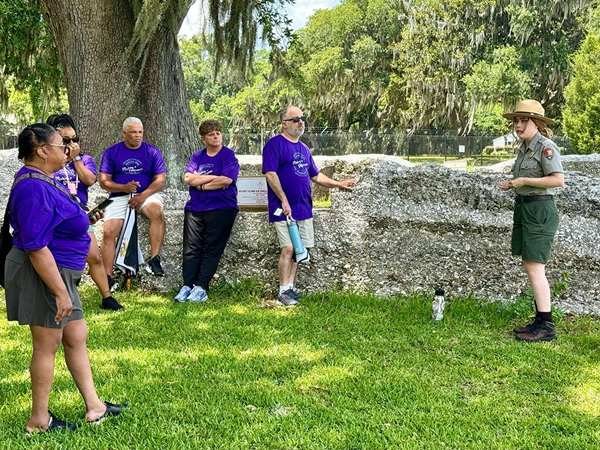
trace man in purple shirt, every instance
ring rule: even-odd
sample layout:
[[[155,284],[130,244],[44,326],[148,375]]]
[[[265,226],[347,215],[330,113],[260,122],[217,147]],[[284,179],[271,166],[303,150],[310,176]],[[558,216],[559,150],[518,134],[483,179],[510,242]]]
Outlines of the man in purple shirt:
[[[263,150],[262,170],[268,182],[268,198],[269,220],[276,226],[281,252],[278,263],[279,280],[280,284],[278,301],[287,306],[294,306],[301,298],[294,289],[294,281],[298,265],[293,259],[294,253],[286,222],[286,216],[293,217],[297,223],[304,246],[309,248],[314,246],[314,236],[312,216],[312,202],[311,181],[327,188],[338,188],[350,191],[356,183],[354,179],[336,181],[321,173],[316,166],[309,148],[299,140],[305,130],[306,118],[298,107],[289,106],[280,113],[282,132],[268,141]]]
[[[146,269],[155,276],[163,276],[164,272],[160,263],[160,253],[165,233],[165,225],[162,196],[158,193],[164,188],[166,177],[166,168],[162,155],[158,149],[143,141],[143,125],[139,118],[130,117],[124,120],[122,131],[123,141],[106,149],[102,156],[99,172],[100,186],[109,193],[114,202],[106,209],[101,248],[103,262],[111,285],[115,284],[112,278],[115,253],[115,240],[118,236],[123,225],[127,208],[138,210],[150,220],[149,233],[151,251],[151,258]]]

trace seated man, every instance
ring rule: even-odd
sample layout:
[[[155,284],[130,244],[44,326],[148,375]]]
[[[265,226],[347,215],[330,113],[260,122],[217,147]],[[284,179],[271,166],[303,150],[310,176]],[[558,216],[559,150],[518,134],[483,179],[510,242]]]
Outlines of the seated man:
[[[163,201],[159,192],[164,188],[166,177],[166,167],[161,153],[158,149],[143,141],[143,125],[139,118],[130,117],[124,120],[122,131],[123,141],[106,149],[102,156],[99,172],[100,186],[109,193],[114,202],[106,209],[101,248],[102,258],[111,288],[114,284],[113,276],[113,267],[116,249],[116,240],[123,225],[128,208],[138,210],[150,220],[149,232],[151,256],[146,270],[156,276],[163,276],[164,272],[161,266],[159,255],[165,233],[165,222],[163,214]]]

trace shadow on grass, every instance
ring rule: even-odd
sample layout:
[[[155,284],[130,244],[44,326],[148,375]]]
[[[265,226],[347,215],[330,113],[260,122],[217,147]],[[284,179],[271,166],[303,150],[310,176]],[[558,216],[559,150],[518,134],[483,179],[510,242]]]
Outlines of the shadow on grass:
[[[465,298],[450,302],[443,322],[432,321],[430,299],[417,296],[389,298],[338,293],[309,295],[298,308],[257,308],[268,295],[262,286],[250,282],[211,290],[207,304],[172,304],[170,296],[124,293],[121,297],[127,309],[116,313],[103,312],[95,304],[85,306],[90,329],[89,350],[98,391],[108,400],[132,402],[132,410],[99,428],[79,430],[69,441],[63,437],[34,437],[40,448],[61,448],[67,441],[70,448],[392,448],[421,449],[591,448],[598,442],[599,352],[600,325],[591,318],[563,319],[558,323],[559,341],[530,345],[514,341],[512,334],[514,312],[505,306]],[[10,448],[28,448],[33,441],[25,441],[19,434],[28,416],[30,396],[27,369],[30,351],[27,329],[3,323],[0,330],[5,337],[0,374],[0,442],[10,442]],[[82,402],[62,361],[58,363],[51,404],[63,417],[76,421],[83,415]]]

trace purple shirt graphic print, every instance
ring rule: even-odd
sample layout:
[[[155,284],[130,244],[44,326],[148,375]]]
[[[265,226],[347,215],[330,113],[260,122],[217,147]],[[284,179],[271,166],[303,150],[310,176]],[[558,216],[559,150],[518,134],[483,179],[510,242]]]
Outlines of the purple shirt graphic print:
[[[79,197],[82,205],[86,206],[88,201],[88,187],[78,179],[77,173],[73,161],[72,161],[66,165],[64,169],[53,173],[54,179],[62,183],[68,190],[69,186],[69,183],[76,184],[76,190],[75,194]],[[95,175],[97,174],[94,159],[88,155],[81,155],[81,161],[87,169],[91,171]]]
[[[121,184],[126,184],[132,181],[140,182],[140,186],[137,190],[138,193],[143,192],[153,181],[155,176],[162,173],[166,173],[166,168],[164,160],[160,151],[156,148],[145,142],[137,149],[129,149],[123,141],[108,148],[102,156],[99,173],[104,173],[112,176],[112,181]],[[111,197],[125,195],[125,193],[111,193]]]
[[[263,160],[262,169],[263,173],[271,171],[276,172],[291,208],[294,219],[299,220],[305,220],[312,217],[312,202],[311,179],[319,173],[309,148],[300,141],[293,143],[280,134],[274,137],[267,142],[263,150]],[[278,217],[273,215],[274,211],[281,206],[281,202],[272,189],[268,185],[268,196],[269,222],[285,220],[283,216]]]
[[[230,185],[223,189],[201,191],[194,187],[189,187],[190,199],[186,204],[185,210],[200,212],[228,208],[234,208],[238,209],[237,200],[237,181],[240,168],[237,159],[233,150],[223,146],[217,154],[213,156],[209,156],[205,149],[195,153],[192,156],[186,168],[186,173],[205,175],[225,176],[234,180]]]

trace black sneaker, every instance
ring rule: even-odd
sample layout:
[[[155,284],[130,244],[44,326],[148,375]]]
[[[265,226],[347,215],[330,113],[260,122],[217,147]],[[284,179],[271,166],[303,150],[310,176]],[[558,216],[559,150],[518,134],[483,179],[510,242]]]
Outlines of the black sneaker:
[[[292,289],[288,289],[287,293],[298,302],[300,302],[302,298],[296,291]]]
[[[110,293],[111,293],[115,292],[118,288],[118,284],[111,275],[107,275],[108,282]]]
[[[123,306],[116,301],[112,296],[111,296],[104,298],[102,301],[101,308],[105,310],[111,310],[115,311],[118,310],[123,309]]]
[[[147,272],[155,276],[164,276],[164,271],[161,266],[160,260],[160,256],[156,255],[148,261],[146,268]]]
[[[106,418],[113,416],[119,416],[122,411],[126,409],[129,409],[129,405],[125,403],[126,404],[113,404],[104,400],[103,404],[104,403],[107,408],[104,414],[98,418],[92,421],[89,421],[88,424],[93,425],[98,425],[102,423]]]

